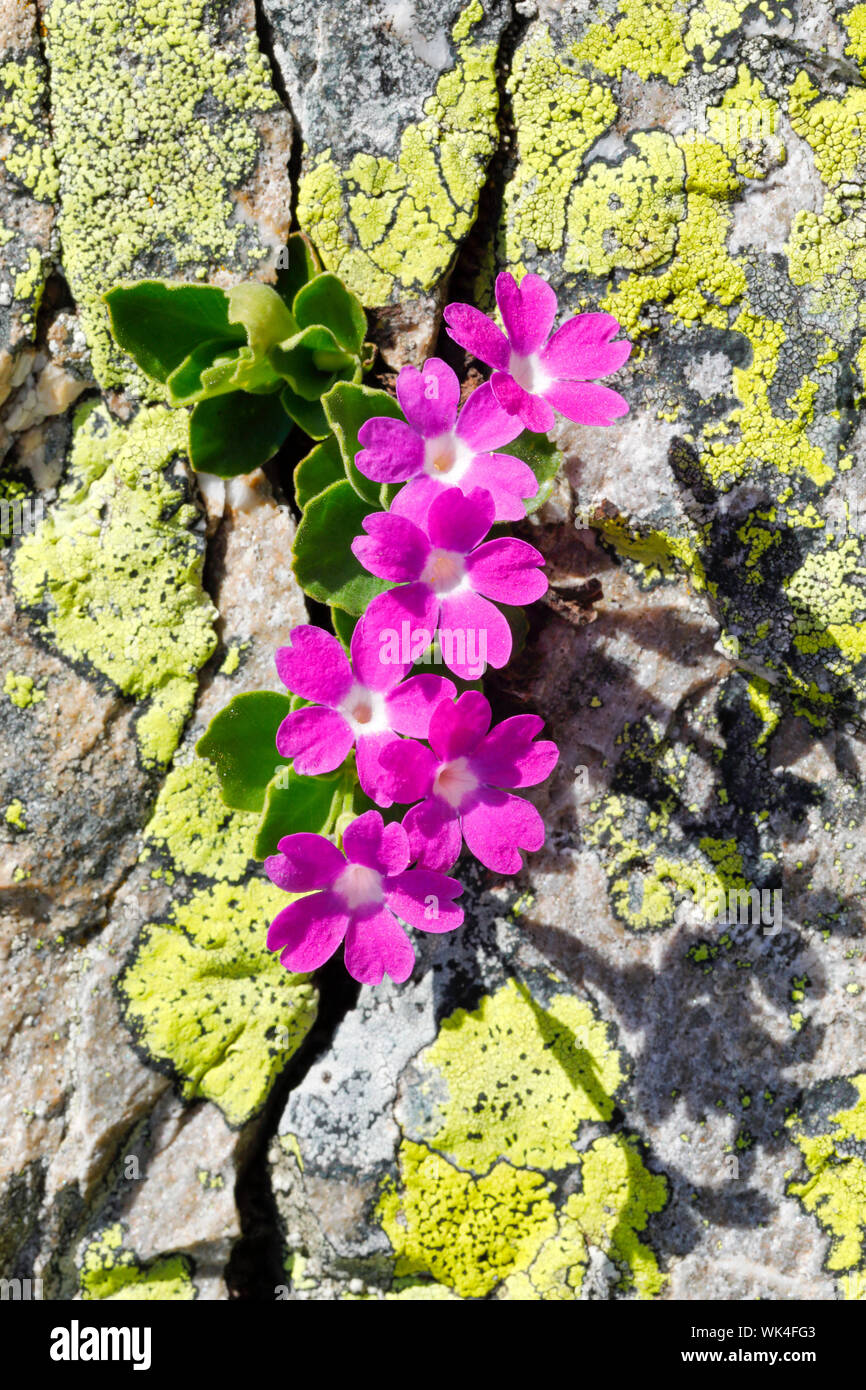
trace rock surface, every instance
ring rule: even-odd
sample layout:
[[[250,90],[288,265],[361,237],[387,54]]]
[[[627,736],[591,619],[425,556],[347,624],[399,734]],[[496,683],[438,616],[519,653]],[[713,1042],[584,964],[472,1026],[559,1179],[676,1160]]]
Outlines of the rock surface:
[[[46,1298],[837,1299],[866,1297],[866,986],[864,465],[866,6],[836,3],[658,5],[649,0],[337,4],[145,5],[0,0],[0,441],[5,549],[1,559],[0,1048],[0,1275],[43,1278]],[[447,294],[489,305],[496,270],[541,271],[558,287],[562,316],[597,306],[616,314],[637,346],[618,383],[633,411],[610,430],[561,427],[562,470],[548,504],[521,529],[545,551],[553,590],[534,612],[524,652],[487,687],[499,715],[538,710],[563,750],[555,776],[535,797],[549,827],[546,847],[514,881],[466,865],[466,930],[424,942],[407,985],[354,990],[335,965],[313,981],[288,976],[263,947],[278,895],[248,857],[251,817],[225,810],[195,740],[234,692],[277,685],[271,653],[306,610],[291,573],[287,462],[230,486],[190,473],[181,428],[109,343],[99,295],[122,277],[271,278],[295,200],[299,223],[364,300],[387,365],[422,360],[434,347],[461,369],[472,366],[438,331]],[[704,904],[722,892],[734,920],[711,922]]]

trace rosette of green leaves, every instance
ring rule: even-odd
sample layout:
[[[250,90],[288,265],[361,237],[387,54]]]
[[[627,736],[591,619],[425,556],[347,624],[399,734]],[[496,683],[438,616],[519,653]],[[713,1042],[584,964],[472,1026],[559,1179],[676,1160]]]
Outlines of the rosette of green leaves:
[[[149,378],[163,385],[170,405],[192,407],[189,429],[189,457],[196,470],[229,477],[252,471],[274,455],[295,423],[314,439],[324,439],[330,430],[320,399],[338,382],[359,382],[372,359],[372,347],[364,341],[367,320],[361,303],[334,274],[324,272],[309,241],[300,234],[289,237],[287,268],[281,271],[275,287],[251,280],[226,290],[213,286],[150,279],[116,287],[105,295],[113,337]]]

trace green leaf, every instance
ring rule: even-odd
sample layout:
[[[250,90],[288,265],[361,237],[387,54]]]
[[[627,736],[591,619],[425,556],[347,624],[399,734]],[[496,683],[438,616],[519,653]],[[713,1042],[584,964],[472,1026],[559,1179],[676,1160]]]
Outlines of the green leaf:
[[[302,510],[311,499],[333,483],[344,478],[343,462],[339,447],[333,435],[329,434],[327,438],[318,444],[297,464],[294,474],[295,499]]]
[[[381,504],[381,485],[366,477],[357,468],[354,460],[361,447],[358,437],[359,430],[366,421],[379,415],[402,420],[404,417],[397,402],[386,392],[351,382],[341,382],[332,387],[323,400],[324,413],[340,447],[347,478],[359,495],[378,509]]]
[[[253,848],[253,857],[260,860],[277,852],[279,841],[285,836],[301,832],[326,833],[335,818],[335,802],[342,804],[344,780],[343,770],[317,777],[302,776],[291,768],[276,776],[267,788],[264,801],[264,812]]]
[[[220,782],[222,799],[232,810],[259,811],[264,807],[266,789],[281,766],[288,769],[289,761],[278,754],[275,741],[280,724],[290,711],[290,697],[277,692],[259,691],[238,695],[214,718],[196,745],[196,753],[214,763]]]
[[[331,607],[330,612],[332,622],[337,638],[348,652],[349,650],[353,633],[358,620],[356,616],[350,614],[338,608]]]
[[[331,331],[322,325],[314,325],[270,349],[269,357],[275,371],[286,380],[293,392],[307,401],[318,401],[332,385],[337,373],[353,373],[357,359],[342,351]]]
[[[318,601],[359,616],[366,610],[372,599],[393,586],[365,572],[350,549],[352,540],[363,533],[362,524],[364,517],[370,514],[371,508],[355,491],[346,479],[333,484],[307,504],[297,531],[293,551],[293,566],[296,577],[306,593]]]
[[[278,272],[276,289],[290,310],[299,289],[322,271],[320,260],[310,239],[304,233],[293,233],[287,240],[288,266]]]
[[[325,440],[331,433],[320,400],[308,401],[298,395],[287,385],[280,394],[279,398],[286,414],[313,440]]]
[[[229,321],[227,295],[218,287],[157,280],[146,280],[118,286],[102,296],[109,312],[112,333],[118,344],[149,377],[163,383],[201,343],[218,339],[230,346],[245,342],[243,330]]]
[[[360,354],[367,326],[365,313],[360,301],[334,273],[326,272],[315,277],[299,291],[293,303],[293,313],[301,328],[323,323],[332,331],[341,346],[347,351],[356,356]]]
[[[196,403],[190,418],[189,435],[190,461],[195,469],[227,478],[250,472],[264,464],[278,451],[291,429],[291,422],[280,403],[281,397],[277,395],[249,395],[241,391]]]
[[[547,435],[525,430],[511,444],[504,446],[503,451],[526,462],[535,474],[539,484],[539,492],[532,498],[524,500],[528,515],[540,507],[550,494],[552,484],[562,461],[562,456],[560,451]]]
[[[265,358],[257,357],[248,346],[229,347],[223,342],[213,341],[198,346],[169,377],[167,381],[170,402],[174,405],[190,404],[238,390],[260,393],[267,393],[279,388],[281,381]]]
[[[251,279],[232,287],[227,293],[229,304],[229,317],[232,323],[240,323],[246,331],[247,342],[257,355],[261,355],[274,345],[297,334],[297,323],[275,288]]]

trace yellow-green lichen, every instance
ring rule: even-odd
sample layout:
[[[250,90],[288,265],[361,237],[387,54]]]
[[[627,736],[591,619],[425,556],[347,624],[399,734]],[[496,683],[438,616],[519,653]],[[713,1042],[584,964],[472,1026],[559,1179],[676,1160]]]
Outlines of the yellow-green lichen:
[[[731,160],[737,173],[747,178],[764,179],[770,165],[777,166],[785,161],[785,149],[778,135],[779,115],[777,103],[769,97],[762,82],[750,72],[746,64],[739,64],[736,82],[726,90],[719,105],[707,109],[709,131]]]
[[[80,1293],[83,1300],[118,1300],[188,1301],[196,1298],[197,1289],[192,1279],[192,1262],[187,1255],[173,1254],[148,1261],[140,1261],[132,1251],[123,1247],[123,1231],[119,1222],[105,1229],[87,1245],[83,1253],[79,1276]]]
[[[386,1186],[377,1213],[396,1253],[395,1273],[399,1276],[426,1273],[464,1298],[484,1297],[518,1267],[531,1265],[541,1244],[556,1232],[556,1213],[550,1198],[552,1188],[542,1175],[501,1162],[479,1178],[463,1172],[424,1145],[404,1141],[399,1154],[400,1183]]]
[[[259,1110],[281,1070],[305,1037],[316,1016],[316,992],[305,976],[290,975],[266,947],[267,924],[288,901],[287,896],[261,877],[242,884],[220,883],[172,906],[169,919],[143,928],[134,958],[118,981],[127,1025],[152,1060],[170,1066],[179,1078],[184,1099],[206,1098],[217,1104],[231,1125],[241,1125]]]
[[[4,814],[6,822],[17,829],[23,831],[27,829],[24,811],[24,806],[20,799],[16,798],[6,806]]]
[[[508,81],[518,142],[518,159],[515,171],[505,188],[502,229],[504,259],[514,267],[520,265],[528,245],[541,252],[558,251],[563,241],[568,201],[579,174],[584,155],[616,117],[617,107],[610,90],[577,70],[569,53],[557,51],[548,27],[538,25],[516,52]]]
[[[774,699],[770,683],[759,676],[750,676],[747,680],[747,689],[750,708],[761,722],[761,729],[755,741],[755,748],[762,748],[776,730],[781,717],[781,710],[778,702]]]
[[[16,673],[10,670],[6,674],[3,686],[3,691],[9,698],[12,704],[21,710],[26,709],[45,700],[45,694],[44,690],[36,688],[33,678],[27,675]]]
[[[635,1138],[605,1134],[580,1153],[576,1146],[581,1126],[610,1120],[625,1068],[608,1030],[586,1003],[560,990],[543,1004],[528,987],[511,980],[472,1011],[460,1009],[444,1020],[437,1040],[416,1059],[398,1161],[398,1176],[384,1184],[377,1212],[394,1250],[396,1278],[427,1276],[464,1298],[571,1299],[581,1296],[591,1248],[603,1251],[618,1270],[618,1287],[646,1298],[658,1293],[665,1281],[652,1250],[638,1239],[651,1214],[665,1206],[667,1181],[646,1168]],[[568,1169],[570,1196],[560,1200],[551,1175]]]
[[[433,1117],[422,1135],[431,1146],[465,1168],[484,1173],[500,1156],[515,1165],[551,1170],[567,1166],[574,1158],[573,1142],[583,1121],[610,1119],[614,1096],[624,1079],[620,1059],[605,1024],[598,1020],[587,1003],[567,994],[556,994],[545,1008],[539,1007],[529,990],[511,981],[472,1012],[459,1009],[444,1021],[437,1040],[418,1058],[428,1086],[436,1097]],[[440,1088],[448,1099],[439,1099]]]
[[[315,152],[299,185],[298,220],[313,238],[328,269],[336,271],[367,305],[384,304],[397,288],[416,292],[430,289],[442,275],[474,219],[479,193],[495,143],[498,100],[495,76],[496,44],[476,41],[471,31],[484,14],[478,0],[472,0],[451,31],[458,52],[455,67],[443,73],[423,108],[423,119],[404,128],[395,159],[358,152],[345,170],[339,167],[330,149]]]
[[[173,768],[165,779],[144,835],[145,847],[142,858],[148,857],[151,850],[156,849],[168,858],[174,868],[188,875],[201,875],[216,881],[240,881],[250,861],[252,840],[259,818],[256,814],[230,810],[221,799],[218,778],[212,762],[197,757],[190,762]]]
[[[279,105],[253,31],[239,24],[231,34],[231,7],[221,0],[212,6],[198,0],[51,0],[44,13],[46,54],[50,68],[52,132],[60,170],[59,230],[66,276],[80,308],[98,380],[104,385],[125,384],[129,368],[111,342],[101,294],[119,281],[149,273],[210,276],[230,262],[232,269],[252,266],[266,254],[259,235],[239,204],[238,193],[254,168],[262,144],[255,118]]]
[[[809,1175],[805,1181],[793,1181],[787,1188],[788,1194],[799,1199],[806,1211],[815,1216],[831,1238],[826,1267],[837,1275],[852,1274],[863,1267],[866,1254],[866,1075],[860,1074],[836,1082],[824,1083],[807,1100],[818,1106],[818,1115],[795,1114],[787,1122],[793,1140],[800,1149]],[[839,1087],[845,1094],[840,1098],[837,1094]]]
[[[685,217],[685,162],[675,139],[663,132],[638,132],[632,139],[637,152],[614,167],[596,159],[569,202],[568,237],[564,261],[566,269],[598,276],[610,275],[615,268],[642,272],[662,266],[672,258],[677,242],[678,230]]]
[[[246,880],[255,815],[229,810],[221,800],[217,776],[208,760],[196,759],[169,772],[146,830],[143,859],[155,849],[168,860],[168,876],[179,873],[210,879],[212,884],[174,902],[165,921],[149,923],[140,933],[133,957],[117,981],[126,1023],[148,1058],[176,1073],[185,1099],[207,1098],[218,1105],[231,1125],[241,1125],[260,1109],[278,1075],[305,1038],[316,1017],[317,992],[306,976],[290,975],[266,946],[267,925],[290,899],[261,875]]]
[[[33,54],[29,54],[20,60],[13,60],[0,64],[0,93],[2,97],[0,120],[0,150],[5,171],[20,182],[38,202],[53,202],[57,193],[57,170],[54,155],[48,137],[46,114],[46,84],[44,67]]]
[[[199,516],[165,469],[184,448],[185,422],[179,414],[158,406],[143,409],[127,427],[113,422],[105,406],[80,411],[70,460],[70,475],[49,515],[19,543],[12,566],[14,587],[21,602],[39,612],[38,624],[54,646],[68,658],[87,662],[129,697],[153,702],[137,726],[144,761],[166,762],[176,745],[196,689],[196,673],[216,647],[215,610],[202,586],[203,544],[189,529]]]
[[[830,536],[831,544],[807,558],[799,569],[783,584],[794,613],[794,648],[803,653],[822,653],[823,663],[829,671],[844,678],[860,699],[866,697],[866,680],[862,672],[862,664],[866,656],[866,590],[863,586],[866,568],[862,561],[862,542],[853,536],[835,543]]]

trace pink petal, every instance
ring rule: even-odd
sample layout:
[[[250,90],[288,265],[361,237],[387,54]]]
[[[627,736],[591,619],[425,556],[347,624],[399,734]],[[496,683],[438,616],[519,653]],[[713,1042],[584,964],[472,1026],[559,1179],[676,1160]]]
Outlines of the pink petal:
[[[390,514],[404,516],[426,532],[429,509],[432,504],[450,485],[444,478],[423,473],[407,483],[396,496],[390,505]]]
[[[514,606],[519,606],[533,602],[547,592],[548,582],[543,572],[544,556],[534,547],[513,537],[502,537],[480,545],[466,560],[466,569],[473,589],[486,597]]]
[[[487,663],[498,669],[507,664],[512,652],[512,632],[505,617],[493,604],[471,590],[443,599],[440,615],[440,642],[445,663],[459,678],[470,680],[478,679]],[[443,640],[443,634],[447,631],[449,637]]]
[[[382,693],[390,691],[398,685],[413,663],[408,654],[405,660],[395,660],[393,652],[387,642],[382,640],[378,624],[371,624],[369,610],[355,626],[350,645],[352,665],[357,680],[368,689]]]
[[[458,487],[452,487],[443,492],[431,505],[428,516],[428,535],[433,546],[466,555],[486,536],[494,520],[495,510],[492,498],[482,489],[475,489],[466,496]]]
[[[508,411],[518,416],[525,427],[536,433],[545,433],[552,429],[555,422],[554,411],[542,396],[531,395],[508,374],[496,371],[491,378],[491,384],[498,401]]]
[[[520,459],[504,454],[478,454],[463,476],[462,483],[463,490],[467,492],[478,486],[490,492],[494,501],[496,521],[511,520],[523,520],[527,511],[522,499],[534,497],[538,491],[539,484],[531,468]]]
[[[543,847],[545,836],[544,823],[537,809],[529,802],[493,788],[480,788],[471,808],[462,814],[462,831],[468,848],[482,864],[496,872],[510,874],[519,872],[523,865],[519,849],[534,851]]]
[[[594,383],[555,381],[546,388],[545,397],[547,401],[569,419],[577,423],[588,425],[609,425],[616,419],[628,413],[629,405],[620,394],[610,388]]]
[[[475,691],[468,691],[461,695],[455,704],[444,700],[436,710],[430,723],[429,742],[438,759],[443,763],[472,753],[488,731],[491,720],[491,706],[483,695]]]
[[[444,872],[450,869],[459,857],[462,846],[459,818],[456,811],[440,798],[430,797],[408,811],[402,822],[408,834],[412,859],[417,860],[419,867]]]
[[[432,871],[413,869],[388,879],[384,885],[386,901],[393,912],[412,927],[432,933],[444,933],[455,929],[463,923],[465,913],[452,901],[463,892],[463,885],[457,880]]]
[[[427,795],[430,790],[437,767],[437,760],[429,748],[410,739],[400,741],[399,747],[389,746],[380,753],[380,764],[384,770],[383,785],[392,800],[401,804],[410,804]]]
[[[461,411],[455,432],[470,448],[479,453],[495,450],[513,441],[521,431],[521,422],[499,405],[489,382],[485,382],[471,393]]]
[[[439,618],[440,602],[427,583],[414,583],[387,592],[374,598],[365,616],[371,630],[383,647],[393,649],[395,660],[402,662],[408,653],[411,660],[417,660],[432,642]]]
[[[351,548],[356,557],[369,572],[381,578],[396,582],[416,580],[421,574],[429,554],[430,546],[426,536],[415,524],[393,513],[375,512],[365,517],[362,524],[368,535],[354,539]]]
[[[616,318],[604,313],[580,314],[567,321],[553,336],[541,356],[541,362],[549,377],[576,380],[590,380],[607,375],[619,369],[628,358],[633,346],[628,340],[610,341],[621,328]]]
[[[445,307],[443,316],[449,336],[462,347],[487,365],[503,370],[507,367],[510,354],[508,340],[495,323],[473,306],[463,303],[454,303]]]
[[[460,392],[460,384],[454,371],[442,360],[434,357],[426,360],[422,372],[410,365],[403,366],[398,376],[396,386],[397,398],[409,424],[426,439],[452,431],[455,422]]]
[[[309,706],[290,713],[280,724],[276,739],[277,750],[284,757],[294,759],[294,769],[302,775],[313,776],[332,771],[341,766],[353,745],[354,736],[344,717],[336,711],[319,706]]]
[[[414,738],[427,739],[432,713],[440,702],[451,700],[456,696],[456,689],[453,683],[446,678],[431,674],[422,674],[403,681],[386,699],[386,709],[390,725],[396,732]]]
[[[380,756],[383,750],[393,744],[398,744],[402,741],[393,733],[385,731],[381,733],[358,737],[356,741],[356,765],[360,785],[365,794],[379,806],[387,808],[393,805],[393,798],[388,791],[389,777],[381,765]]]
[[[424,445],[418,434],[406,422],[386,417],[374,417],[363,424],[357,434],[363,449],[355,455],[356,466],[366,476],[376,481],[388,483],[401,482],[421,472],[424,462]]]
[[[378,985],[386,973],[396,983],[401,983],[408,979],[414,966],[415,952],[403,929],[388,908],[382,906],[355,913],[347,932],[344,958],[347,971],[355,979],[364,984]]]
[[[300,697],[335,708],[351,687],[352,675],[346,655],[338,639],[317,626],[301,625],[294,628],[289,635],[291,645],[277,649],[275,658],[278,675],[289,690]]]
[[[267,945],[270,950],[282,949],[280,957],[281,964],[290,971],[304,973],[318,969],[332,956],[346,933],[350,920],[341,897],[332,891],[325,891],[301,898],[287,906],[274,919],[267,934]]]
[[[400,822],[394,822],[385,826],[381,815],[378,811],[370,810],[357,817],[346,829],[343,835],[343,847],[348,862],[360,864],[387,876],[402,873],[410,863],[408,837]]]
[[[320,835],[305,832],[283,837],[278,843],[279,854],[266,857],[264,863],[265,871],[273,883],[288,892],[305,892],[328,887],[345,867],[345,858],[332,842]]]
[[[505,720],[493,729],[474,752],[471,761],[472,772],[484,783],[506,788],[513,788],[535,785],[545,780],[557,762],[559,751],[555,743],[547,739],[534,744],[533,740],[543,727],[543,721],[535,715],[519,715]]]
[[[497,302],[511,347],[519,356],[526,356],[537,352],[546,341],[557,311],[557,297],[551,286],[542,277],[532,274],[525,275],[519,287],[511,273],[503,272],[497,276],[495,291]]]

